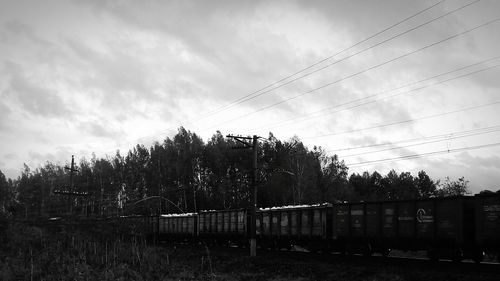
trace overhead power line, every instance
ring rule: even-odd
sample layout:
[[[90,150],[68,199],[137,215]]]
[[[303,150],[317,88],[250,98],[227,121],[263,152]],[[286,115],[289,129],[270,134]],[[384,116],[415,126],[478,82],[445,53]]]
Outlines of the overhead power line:
[[[464,135],[448,136],[444,138],[440,139],[423,142],[412,144],[401,146],[392,147],[384,149],[373,151],[359,153],[341,156],[341,158],[346,158],[365,155],[371,154],[388,151],[392,150],[396,150],[410,147],[419,146],[428,144],[441,142],[446,141],[450,141],[450,140],[462,138],[474,136],[487,134],[491,133],[498,132],[500,131],[500,128],[495,129],[497,130],[493,130]]]
[[[500,104],[500,100],[495,102],[493,102],[475,106],[468,107],[456,110],[435,114],[424,116],[422,117],[409,119],[395,122],[368,127],[357,129],[342,131],[340,132],[330,133],[314,136],[304,137],[301,139],[311,139],[325,137],[334,136],[352,133],[368,130],[387,127],[395,125],[405,124],[406,123],[410,123],[422,120],[429,119],[461,112],[473,110],[486,107],[495,105]]]
[[[245,99],[251,97],[264,91],[276,85],[310,69],[325,62],[362,44],[376,37],[381,34],[394,28],[418,16],[442,3],[447,0],[441,0],[432,5],[421,10],[375,33],[364,39],[359,41],[352,45],[341,50],[310,65],[284,77],[261,88],[235,100],[234,101],[203,114],[197,118],[198,120],[189,121],[186,123],[191,123],[196,122],[218,113],[225,110],[233,106],[237,103],[241,103]],[[482,0],[476,0],[444,14],[440,18],[456,12]],[[176,128],[170,128],[166,131],[171,131],[176,130]],[[432,21],[438,20],[438,18],[431,20]],[[144,139],[148,137],[144,137],[140,139]],[[425,23],[427,24],[431,22]],[[422,26],[416,27],[418,28]],[[279,86],[281,87],[285,85]]]
[[[377,147],[393,145],[418,141],[436,139],[445,138],[458,135],[474,133],[493,130],[500,129],[500,125],[495,125],[497,126],[493,126],[482,128],[463,131],[453,132],[448,133],[430,136],[416,138],[394,141],[386,142],[366,145],[351,147],[347,147],[336,149],[327,150],[324,152],[335,152],[355,150],[360,149]]]
[[[499,67],[500,65],[491,66],[471,72],[450,78],[417,88],[406,91],[394,95],[386,96],[382,96],[384,94],[405,88],[453,73],[461,71],[465,69],[498,59],[500,56],[495,57],[449,71],[420,80],[402,85],[367,96],[329,107],[310,113],[304,116],[296,117],[290,119],[284,120],[268,125],[256,127],[252,130],[264,129],[262,128],[272,129],[302,122],[312,119],[356,108],[362,106],[402,95],[419,91],[431,87],[447,82],[465,77]],[[349,105],[354,103],[355,105],[334,111],[331,110]],[[361,102],[366,100],[371,100],[366,102],[356,104],[357,102]]]
[[[440,4],[446,0],[444,0],[436,3],[392,25],[383,29],[368,37],[323,59],[287,76],[280,79],[258,90],[244,96],[215,110],[208,113],[210,115],[215,114],[235,106],[246,101],[250,100],[296,81],[303,78],[325,69],[338,63],[386,42],[394,39],[448,15],[456,12],[482,0],[476,0],[444,14],[440,16],[415,27],[369,47],[347,57],[341,59],[301,76],[295,78],[282,84],[281,83],[316,66],[352,49],[357,46],[368,41],[381,34],[425,12]]]
[[[398,157],[388,158],[376,160],[359,162],[355,163],[345,164],[349,167],[355,167],[382,163],[399,161],[402,160],[407,160],[425,157],[433,156],[442,154],[453,153],[464,151],[479,149],[492,147],[499,146],[500,142],[488,144],[473,146],[454,149],[435,151],[426,153],[407,155]]]
[[[307,91],[272,104],[260,108],[254,111],[244,114],[240,115],[229,120],[215,125],[205,129],[211,129],[249,116],[254,114],[271,108],[296,99],[305,95],[313,93],[317,91],[346,80],[380,67],[395,61],[411,55],[442,43],[458,37],[476,30],[499,21],[500,18],[498,18],[489,21],[466,30],[455,34],[425,46],[388,60],[360,71],[341,78],[313,89]]]
[[[296,81],[309,76],[351,58],[374,48],[411,32],[431,23],[447,16],[465,8],[478,2],[482,0],[476,0],[466,4],[444,14],[397,34],[363,49],[352,54],[330,63],[315,70],[302,75],[292,79],[286,82],[273,87],[271,87],[264,91],[254,95],[250,96],[232,104],[232,105],[227,107],[222,110],[215,112],[214,114],[230,108],[242,103],[256,98],[263,95],[271,92],[277,89],[290,84]],[[360,43],[346,49],[338,53],[330,58],[331,58],[345,51],[349,50],[367,40],[367,39]]]

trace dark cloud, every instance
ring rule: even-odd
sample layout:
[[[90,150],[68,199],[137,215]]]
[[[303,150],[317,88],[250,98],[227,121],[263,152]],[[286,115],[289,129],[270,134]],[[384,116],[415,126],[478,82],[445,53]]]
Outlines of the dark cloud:
[[[8,153],[4,155],[4,158],[7,159],[11,160],[19,158],[18,157],[16,154],[12,153]]]
[[[113,50],[112,53],[105,53],[99,52],[91,48],[84,42],[67,39],[66,44],[77,56],[81,63],[88,71],[84,72],[80,82],[82,87],[96,88],[104,93],[105,99],[103,102],[112,107],[117,106],[121,106],[131,101],[127,97],[127,93],[131,94],[133,98],[138,96],[145,98],[152,96],[151,90],[147,84],[147,73],[144,63],[140,62],[138,57],[128,54],[119,50]]]
[[[452,181],[462,177],[469,181],[469,186],[473,193],[476,193],[484,189],[490,189],[494,190],[499,189],[498,178],[493,175],[499,174],[498,162],[494,164],[494,161],[499,161],[497,156],[486,157],[472,156],[471,157],[470,152],[463,152],[463,153],[451,155],[447,157],[432,159],[433,158],[422,159],[416,162],[419,169],[423,169],[429,173],[432,178],[444,180],[448,176]],[[486,161],[486,165],[481,161]]]
[[[467,152],[466,152],[458,154],[456,159],[463,163],[468,167],[482,168],[489,169],[493,169],[500,170],[500,157],[496,155],[488,156],[489,157],[474,156]]]
[[[77,4],[89,5],[96,13],[114,17],[121,20],[126,24],[136,26],[141,29],[158,31],[173,35],[181,40],[194,51],[208,57],[215,58],[224,53],[219,47],[219,43],[224,41],[224,38],[228,39],[233,36],[227,36],[232,27],[228,26],[219,25],[217,19],[231,17],[236,17],[252,13],[260,1],[218,1],[214,2],[198,1],[171,1],[167,3],[153,1],[145,3],[140,3],[133,1],[92,1],[82,2],[78,1]]]
[[[381,141],[379,141],[373,136],[363,136],[361,137],[349,137],[348,141],[351,145],[355,147],[358,146],[371,145],[379,143]]]
[[[43,4],[18,1],[10,3],[0,13],[0,40],[6,50],[0,60],[4,69],[0,83],[2,94],[0,105],[0,133],[7,135],[7,128],[13,124],[10,119],[32,116],[30,125],[23,124],[19,131],[31,131],[30,135],[37,134],[37,144],[44,136],[40,131],[59,134],[61,129],[48,131],[47,124],[66,124],[70,129],[68,135],[82,135],[81,143],[90,142],[97,137],[103,141],[133,136],[136,123],[151,127],[147,131],[155,131],[154,127],[176,126],[178,120],[193,119],[202,114],[254,91],[336,52],[438,1],[391,0],[387,1],[318,0],[308,1],[129,1],[93,0]],[[459,67],[497,53],[498,45],[493,28],[486,28],[351,78],[316,92],[230,123],[226,121],[360,71],[485,21],[498,10],[494,1],[482,1],[458,13],[384,44],[285,87],[239,105],[203,121],[200,130],[217,124],[216,129],[222,130],[264,126],[377,93],[377,92]],[[497,71],[472,77],[465,83],[444,86],[428,95],[413,95],[410,99],[396,98],[333,114],[326,114],[278,131],[284,136],[299,135],[303,137],[317,132],[330,133],[394,122],[442,111],[457,102],[495,100],[498,86]],[[335,140],[343,146],[368,144],[377,141],[425,136],[427,127],[409,123],[342,136]],[[359,50],[455,8],[469,1],[447,1],[413,20],[351,51]],[[443,120],[433,120],[434,129],[455,126],[468,127],[460,120]],[[494,158],[469,159],[463,157],[456,160],[464,163],[485,161],[486,166],[476,165],[484,171],[492,169]],[[30,155],[41,161],[68,156],[46,154],[41,150]],[[491,112],[471,119],[474,124],[483,124],[482,119],[495,120]],[[410,150],[388,152],[380,158],[416,153]],[[311,145],[335,145],[324,139],[314,139]],[[68,151],[85,144],[76,144],[68,137]],[[444,168],[433,167],[445,174]]]
[[[11,112],[10,108],[1,101],[0,102],[0,131],[4,131],[8,129],[9,126],[11,121],[10,122],[9,117]],[[4,96],[1,93],[0,92],[0,97]]]
[[[75,150],[71,147],[62,147],[60,146],[52,149],[53,152],[44,153],[42,152],[32,150],[28,150],[29,161],[28,165],[34,164],[34,166],[40,165],[40,164],[48,162],[59,163],[62,161],[69,161],[65,159],[71,159],[72,152],[70,152]]]
[[[116,139],[124,135],[125,133],[111,125],[103,118],[100,119],[93,122],[89,122],[81,123],[79,127],[80,127],[82,131],[86,133],[85,135],[89,135],[97,137],[106,138]]]
[[[295,67],[297,57],[287,52],[282,52],[283,48],[290,48],[290,44],[284,38],[278,34],[273,35],[265,24],[260,25],[246,25],[247,21],[257,20],[255,16],[256,10],[260,5],[260,1],[220,1],[214,2],[194,1],[174,1],[167,4],[160,2],[150,2],[145,5],[141,4],[139,9],[136,2],[130,1],[117,2],[111,1],[93,1],[90,6],[99,14],[104,14],[122,21],[124,25],[131,26],[142,31],[151,31],[165,38],[166,44],[173,46],[179,45],[180,51],[195,59],[199,59],[213,69],[200,68],[182,60],[175,64],[175,68],[167,68],[168,72],[163,75],[167,77],[178,76],[190,77],[192,83],[204,85],[211,100],[226,101],[253,91],[270,82],[268,77],[279,78],[281,73]],[[175,93],[177,87],[164,89],[165,91]],[[171,56],[166,48],[162,56]],[[189,92],[194,96],[199,92]],[[247,34],[245,28],[250,28]],[[83,5],[90,5],[87,1]]]
[[[27,39],[30,43],[47,48],[48,47],[53,47],[53,44],[49,41],[44,39],[36,34],[35,30],[29,25],[16,20],[11,20],[3,23],[2,28],[6,33],[4,40],[6,43],[10,43],[11,41],[16,40],[13,38],[22,38]]]
[[[21,66],[12,62],[3,62],[4,72],[10,79],[6,90],[6,94],[17,100],[18,105],[28,113],[33,116],[52,117],[67,117],[71,116],[71,112],[56,90],[48,88],[45,81],[41,82],[38,82],[28,76],[25,69]]]

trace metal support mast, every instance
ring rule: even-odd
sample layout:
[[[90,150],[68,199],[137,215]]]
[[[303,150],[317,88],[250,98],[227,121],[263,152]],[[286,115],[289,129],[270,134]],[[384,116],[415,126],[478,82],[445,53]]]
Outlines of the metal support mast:
[[[251,206],[250,210],[251,214],[250,231],[250,256],[255,258],[256,254],[256,249],[257,245],[256,240],[256,222],[257,200],[257,173],[258,139],[259,137],[255,135],[252,137],[247,137],[227,135],[228,138],[231,138],[244,145],[241,147],[236,147],[234,148],[252,149],[253,154],[252,169],[251,184],[253,189],[252,191]]]

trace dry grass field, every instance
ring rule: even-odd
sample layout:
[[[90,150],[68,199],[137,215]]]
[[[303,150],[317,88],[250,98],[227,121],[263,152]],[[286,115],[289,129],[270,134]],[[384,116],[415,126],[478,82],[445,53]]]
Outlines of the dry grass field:
[[[356,257],[348,259],[337,256],[328,257],[316,254],[292,252],[275,252],[259,251],[257,258],[249,258],[246,249],[209,247],[199,244],[168,245],[164,244],[154,245],[146,243],[143,239],[118,237],[96,236],[82,230],[71,232],[64,230],[50,231],[45,229],[17,224],[2,226],[2,243],[0,247],[0,280],[166,280],[355,280],[481,280],[499,280],[498,272],[482,272],[478,270],[462,269],[463,266],[452,265],[438,266],[421,266],[413,264],[395,263],[380,258],[366,259]]]

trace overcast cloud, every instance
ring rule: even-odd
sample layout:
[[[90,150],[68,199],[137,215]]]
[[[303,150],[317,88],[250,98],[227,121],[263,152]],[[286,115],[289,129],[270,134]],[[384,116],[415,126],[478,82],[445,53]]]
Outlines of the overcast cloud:
[[[218,129],[224,134],[257,134],[266,137],[271,130],[281,140],[296,135],[311,147],[315,144],[341,156],[373,151],[373,148],[353,149],[358,146],[426,137],[499,125],[499,68],[486,68],[500,64],[499,58],[431,79],[428,78],[495,57],[500,55],[500,22],[494,22],[438,44],[442,40],[500,17],[500,2],[493,0],[474,1],[456,0],[444,1],[414,18],[318,65],[311,70],[342,60],[313,74],[215,114],[206,114],[344,49],[440,1],[351,1],[55,1],[0,1],[0,170],[13,179],[18,176],[24,162],[34,169],[47,161],[66,163],[74,153],[77,158],[111,155],[117,150],[126,151],[138,142],[147,145],[173,135],[180,125],[199,134],[206,140]],[[389,170],[417,172],[423,168],[435,179],[466,177],[475,191],[500,188],[500,146],[456,152],[452,150],[500,142],[500,132],[494,131],[461,138],[345,158],[349,164],[445,150],[451,153],[402,161],[352,166],[349,172],[378,171],[386,174]],[[369,47],[467,4],[471,5],[375,47]],[[417,121],[370,129],[363,129],[410,119]],[[377,94],[369,104],[364,100],[347,103]],[[420,118],[451,111],[458,112],[434,117]],[[478,108],[457,111],[474,105]],[[426,79],[406,87],[400,86]],[[337,149],[352,147],[348,152]]]

